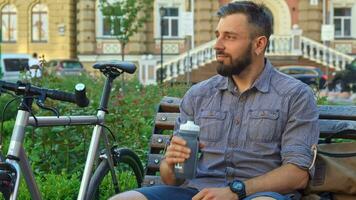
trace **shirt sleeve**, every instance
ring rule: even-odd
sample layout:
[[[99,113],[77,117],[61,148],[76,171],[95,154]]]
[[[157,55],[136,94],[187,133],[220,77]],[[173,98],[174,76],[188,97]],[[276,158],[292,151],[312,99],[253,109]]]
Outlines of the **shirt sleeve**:
[[[307,169],[311,166],[313,158],[313,154],[312,149],[313,144],[317,144],[319,136],[318,111],[314,95],[310,88],[306,85],[302,85],[299,90],[292,95],[290,99],[289,106],[287,123],[284,130],[282,137],[281,148],[281,155],[283,164],[291,163],[296,165],[303,169]],[[313,175],[313,168],[309,172],[312,177]]]

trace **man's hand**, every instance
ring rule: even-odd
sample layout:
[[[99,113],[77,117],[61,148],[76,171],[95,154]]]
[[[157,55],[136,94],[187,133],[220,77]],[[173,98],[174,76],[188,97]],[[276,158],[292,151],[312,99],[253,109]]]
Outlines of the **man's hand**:
[[[191,199],[194,200],[238,200],[238,198],[237,194],[233,193],[228,186],[223,188],[206,188],[202,190]]]
[[[165,159],[161,161],[160,168],[160,172],[161,178],[164,183],[168,185],[181,185],[183,180],[176,180],[174,173],[174,165],[177,163],[182,163],[187,159],[189,158],[191,151],[187,146],[186,147],[187,143],[185,140],[178,136],[173,136],[171,140],[170,144],[167,148],[165,155]],[[199,146],[200,148],[204,148],[204,144],[200,143]]]
[[[183,139],[182,138],[177,136],[173,136],[170,144],[167,148],[167,150],[165,154],[166,162],[168,165],[168,166],[172,167],[177,163],[182,163],[187,159],[189,158],[191,150],[186,146],[187,142]]]

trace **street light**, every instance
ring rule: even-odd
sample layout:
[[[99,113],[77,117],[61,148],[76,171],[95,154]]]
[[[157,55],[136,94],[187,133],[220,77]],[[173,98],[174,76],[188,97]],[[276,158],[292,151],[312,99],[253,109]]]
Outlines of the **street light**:
[[[164,7],[160,7],[159,11],[160,13],[160,35],[161,39],[160,44],[160,54],[161,60],[160,77],[160,83],[163,83],[163,18],[165,14],[165,10]]]

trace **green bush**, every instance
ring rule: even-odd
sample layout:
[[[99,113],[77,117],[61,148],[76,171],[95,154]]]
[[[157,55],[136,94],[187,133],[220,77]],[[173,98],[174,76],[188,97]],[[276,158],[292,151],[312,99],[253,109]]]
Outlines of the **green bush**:
[[[36,181],[41,192],[43,199],[60,200],[71,200],[76,199],[79,191],[80,183],[79,176],[78,174],[74,174],[71,176],[66,175],[65,173],[59,174],[54,174],[50,173],[42,177],[36,177]],[[26,186],[24,179],[22,177],[20,184],[20,188],[17,199],[24,200],[31,200],[30,194]],[[3,200],[3,196],[0,196],[0,199]]]
[[[0,94],[0,121],[7,121],[7,120],[15,118],[17,112],[17,108],[19,104],[18,101],[16,101],[10,104],[5,111],[4,113],[3,110],[6,104],[13,99],[15,98],[10,96],[11,95],[4,94]],[[5,114],[4,115],[4,116],[1,115]]]
[[[34,171],[42,192],[44,199],[74,199],[79,190],[80,176],[83,170],[93,128],[93,126],[84,126],[66,127],[62,126],[60,127],[36,128],[27,128],[24,147],[28,154],[30,162]],[[120,147],[128,147],[135,151],[141,159],[143,164],[145,164],[149,141],[153,126],[153,121],[157,106],[163,96],[173,96],[180,97],[184,94],[188,87],[185,85],[180,85],[170,86],[169,84],[143,87],[136,78],[127,82],[123,93],[121,88],[121,80],[115,80],[113,85],[109,107],[109,113],[106,117],[106,124],[114,134]],[[72,77],[58,77],[50,76],[36,81],[37,85],[53,89],[60,89],[66,91],[74,91],[74,87],[76,83],[81,82],[87,86],[87,94],[90,99],[90,105],[86,108],[81,108],[69,103],[54,101],[47,98],[46,105],[57,108],[61,115],[82,115],[87,114],[96,115],[104,82],[103,78],[95,79],[85,75]],[[5,139],[3,152],[7,153],[7,148],[14,122],[15,113],[18,102],[12,104],[12,106],[16,106],[13,112],[7,119],[13,119],[4,122],[4,127],[3,134]],[[33,109],[35,115],[54,115],[49,111],[40,109],[34,104]],[[21,187],[20,199],[30,199],[28,191],[24,190],[24,182]]]

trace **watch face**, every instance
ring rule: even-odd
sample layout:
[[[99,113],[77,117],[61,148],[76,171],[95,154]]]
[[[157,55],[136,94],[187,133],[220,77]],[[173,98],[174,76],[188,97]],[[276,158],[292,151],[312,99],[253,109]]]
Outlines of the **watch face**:
[[[232,183],[232,187],[236,190],[240,190],[244,187],[243,186],[240,182],[235,181]]]

